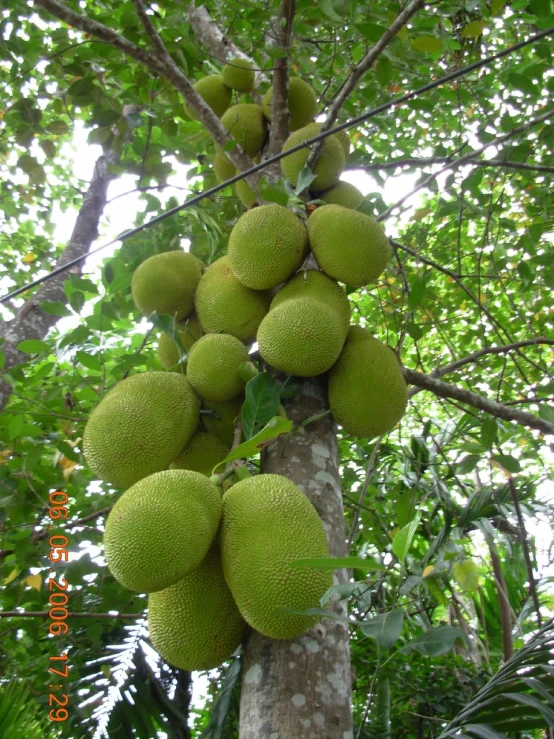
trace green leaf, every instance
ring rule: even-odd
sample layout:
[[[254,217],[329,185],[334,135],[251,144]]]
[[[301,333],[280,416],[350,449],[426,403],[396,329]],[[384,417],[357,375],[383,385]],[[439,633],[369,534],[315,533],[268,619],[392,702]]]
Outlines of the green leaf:
[[[405,526],[399,531],[395,535],[392,542],[392,549],[394,554],[396,555],[400,562],[403,562],[410,548],[413,538],[421,520],[421,513],[418,512],[412,521]]]
[[[316,176],[311,169],[306,166],[300,171],[295,192],[296,195],[299,195],[307,189],[308,189],[311,184],[314,180]]]
[[[68,127],[65,121],[61,120],[53,120],[46,126],[46,130],[50,133],[56,135],[63,135],[68,133]]]
[[[245,459],[255,456],[266,446],[280,436],[290,433],[293,425],[291,420],[276,416],[268,422],[264,428],[257,434],[249,440],[239,445],[228,454],[213,470],[214,473],[220,466],[232,461],[239,459]]]
[[[415,50],[427,53],[431,53],[436,52],[442,50],[443,46],[442,40],[436,37],[432,36],[420,36],[412,41],[412,46]]]
[[[392,78],[394,70],[392,63],[386,56],[382,55],[379,59],[377,64],[375,70],[376,77],[381,87],[385,87],[388,85]]]
[[[480,572],[479,568],[476,563],[469,559],[467,559],[462,562],[455,562],[453,565],[453,573],[456,581],[464,592],[472,592],[476,590],[479,584]]]
[[[45,139],[40,142],[40,145],[47,158],[52,159],[56,156],[56,146],[54,142],[49,139]]]
[[[491,447],[495,440],[497,435],[498,425],[496,419],[491,416],[487,416],[484,420],[481,427],[480,438],[482,445],[487,448]]]
[[[422,338],[423,332],[421,328],[416,324],[410,321],[406,325],[406,330],[410,337],[416,341]]]
[[[18,351],[28,354],[36,354],[40,353],[44,351],[50,351],[50,347],[46,342],[39,340],[32,339],[28,339],[23,341],[16,347]]]
[[[408,301],[408,306],[410,310],[414,310],[421,302],[424,296],[426,288],[426,277],[416,277],[412,283],[410,287],[410,291]]]
[[[554,424],[554,406],[547,404],[540,404],[539,413],[539,417],[542,419]]]
[[[495,462],[505,470],[508,472],[513,474],[521,471],[521,465],[517,459],[510,455],[499,454],[492,457],[492,461]]]
[[[83,351],[79,351],[76,353],[76,357],[79,362],[86,367],[94,371],[102,371],[102,363],[98,357],[87,352]]]
[[[41,302],[40,305],[41,310],[50,315],[58,316],[59,317],[63,317],[71,315],[71,312],[64,303],[60,302]]]
[[[468,23],[463,29],[461,34],[462,38],[476,38],[482,35],[483,31],[487,24],[481,21],[476,20]]]
[[[496,17],[502,15],[504,8],[506,4],[506,0],[491,0],[491,15]]]
[[[457,639],[463,640],[469,650],[471,647],[469,640],[466,634],[458,627],[445,625],[430,629],[414,639],[405,644],[400,651],[406,653],[416,650],[425,656],[432,657],[437,657],[448,653],[453,647]]]
[[[378,615],[370,619],[361,622],[360,627],[363,633],[367,636],[375,640],[379,649],[391,649],[397,642],[403,627],[404,614],[402,609],[393,609],[386,613]]]
[[[283,189],[272,185],[264,178],[260,181],[259,189],[260,193],[264,200],[277,203],[283,206],[287,206],[289,199],[288,193]]]
[[[333,21],[338,23],[342,23],[343,19],[336,12],[331,1],[332,0],[318,0],[317,5],[328,18]]]
[[[529,78],[525,75],[517,72],[513,72],[508,75],[508,80],[510,84],[517,89],[527,94],[536,95],[537,93],[537,88]]]
[[[290,563],[290,567],[297,568],[309,567],[316,570],[325,571],[347,568],[358,569],[366,571],[386,571],[386,567],[370,559],[364,559],[352,556],[346,557],[321,557],[297,559]]]
[[[248,440],[254,435],[272,418],[278,414],[280,402],[280,394],[279,389],[275,381],[266,371],[255,376],[246,384],[245,393],[245,401],[242,408],[242,427],[245,439]]]

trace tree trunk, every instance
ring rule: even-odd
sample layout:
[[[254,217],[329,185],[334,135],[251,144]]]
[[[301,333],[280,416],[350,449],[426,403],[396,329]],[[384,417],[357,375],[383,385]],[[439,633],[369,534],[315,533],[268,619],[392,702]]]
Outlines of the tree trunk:
[[[317,626],[295,640],[272,640],[252,630],[246,639],[240,713],[240,739],[352,739],[351,680],[348,629],[346,623],[324,618]],[[325,388],[320,378],[304,381],[298,395],[288,403],[287,412],[298,430],[283,443],[272,445],[263,455],[262,472],[282,474],[297,484],[306,494],[318,511],[326,532],[332,556],[345,556],[346,550],[340,476],[339,472],[335,423],[330,414],[299,429],[303,421],[328,409]],[[334,612],[346,615],[345,604],[333,603]],[[345,570],[336,573],[335,582],[345,582],[348,576]]]

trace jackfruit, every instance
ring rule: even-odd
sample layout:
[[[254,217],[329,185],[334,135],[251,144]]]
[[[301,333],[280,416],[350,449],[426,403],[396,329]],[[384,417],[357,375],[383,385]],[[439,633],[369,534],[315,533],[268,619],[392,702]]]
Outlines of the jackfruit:
[[[304,377],[316,376],[330,369],[338,358],[345,340],[344,328],[340,317],[332,307],[313,297],[301,297],[285,300],[270,311],[260,324],[257,336],[259,351],[264,360],[273,367],[288,374]]]
[[[349,300],[344,290],[333,280],[319,270],[310,269],[298,272],[277,292],[270,306],[271,311],[287,299],[302,297],[314,297],[324,302],[338,313],[344,331],[344,337],[348,333],[350,322],[351,313]]]
[[[167,468],[191,438],[198,424],[199,416],[199,402],[186,377],[180,374],[159,371],[137,374],[123,380],[107,393],[92,413],[85,428],[83,440],[84,455],[93,472],[103,480],[119,487],[129,487],[144,477]]]
[[[330,372],[328,391],[331,412],[346,433],[359,437],[374,437],[390,431],[401,419],[405,411],[407,403],[407,390],[399,362],[391,349],[371,335],[366,329],[359,327],[351,327],[345,346],[337,362]]]
[[[345,158],[345,164],[347,164],[350,156],[351,144],[350,138],[347,131],[343,129],[334,134],[340,142],[344,152]],[[322,124],[319,124],[321,128]]]
[[[188,353],[191,347],[203,334],[202,328],[196,314],[192,313],[188,318],[176,323],[177,331],[184,351]],[[179,361],[180,355],[179,350],[174,340],[167,333],[162,332],[158,343],[157,352],[157,356],[160,362],[165,369],[169,369],[176,366]]]
[[[317,195],[318,198],[324,201],[328,204],[336,204],[351,209],[356,209],[362,204],[364,197],[360,190],[350,183],[345,181],[340,181],[328,190]]]
[[[312,213],[307,223],[310,245],[320,267],[332,278],[356,287],[364,286],[374,281],[382,274],[391,255],[391,248],[382,226],[374,219],[362,213],[339,205],[332,204],[320,207]]]
[[[309,187],[314,191],[318,192],[326,190],[333,186],[338,180],[345,167],[345,158],[343,146],[337,136],[333,134],[325,139],[321,152],[314,169],[315,178]],[[281,169],[283,174],[295,187],[300,173],[305,166],[312,149],[307,146],[281,159]],[[283,146],[283,152],[317,135],[322,124],[312,123],[299,129],[290,135]]]
[[[147,318],[154,310],[159,314],[169,314],[177,320],[183,319],[192,312],[194,294],[202,273],[202,264],[200,260],[190,253],[179,250],[162,253],[150,257],[140,264],[133,274],[131,284],[132,296],[137,307]]]
[[[297,637],[316,624],[320,617],[281,612],[277,609],[305,610],[318,607],[320,598],[332,584],[332,573],[303,568],[289,568],[294,559],[330,556],[324,529],[316,511],[308,499],[296,485],[282,475],[262,474],[236,483],[223,497],[223,516],[219,536],[225,578],[241,614],[250,626],[266,636],[276,639],[291,639]]]
[[[190,351],[187,366],[187,377],[195,390],[203,398],[213,401],[221,401],[230,400],[240,394],[244,389],[245,383],[240,378],[238,372],[239,367],[249,359],[248,352],[245,346],[235,337],[228,334],[218,334],[212,333],[204,336],[193,345]]]
[[[209,477],[212,473],[214,467],[227,456],[229,449],[223,442],[214,435],[201,431],[197,431],[173,463],[172,468],[178,469],[193,470]]]
[[[148,624],[152,645],[169,664],[187,671],[212,669],[218,666],[232,655],[243,639],[247,626],[239,612],[224,578],[218,545],[214,544],[199,567],[167,589],[150,594],[148,600]]]
[[[236,175],[237,171],[234,165],[226,158],[217,151],[214,158],[214,170],[216,177],[219,182],[224,182]]]
[[[307,233],[302,221],[285,207],[275,203],[271,203],[248,211],[239,218],[230,235],[228,245],[228,253],[231,269],[235,277],[244,285],[252,289],[261,290],[272,288],[284,281],[302,264],[307,248]]]
[[[242,341],[247,342],[254,339],[259,325],[268,310],[271,296],[269,292],[253,290],[246,287],[234,277],[231,271],[229,256],[224,256],[209,266],[199,283],[195,298],[195,306],[203,328],[207,332],[231,334]]]
[[[211,413],[201,413],[201,422],[206,431],[220,439],[225,444],[229,447],[233,445],[236,421],[240,416],[244,397],[240,395],[230,401],[214,402],[202,400],[202,410],[213,412]]]
[[[141,480],[131,487],[118,499],[107,519],[104,537],[104,549],[109,570],[118,582],[128,589],[138,592],[154,592],[168,587],[199,566],[211,546],[219,526],[222,511],[221,498],[218,488],[200,473],[182,469],[158,472]]]
[[[206,76],[197,81],[193,86],[196,91],[213,111],[217,117],[221,117],[228,108],[231,103],[232,97],[232,91],[224,84],[223,75],[214,74]],[[193,120],[197,120],[197,115],[189,105],[184,105],[185,113]]]
[[[261,150],[267,136],[267,123],[260,106],[255,104],[238,104],[228,109],[221,118],[221,122],[232,137],[250,157],[255,157]],[[220,155],[226,158],[223,153],[219,150]]]
[[[247,60],[243,58],[236,58],[230,60],[225,66],[222,73],[224,82],[227,87],[242,93],[250,92],[254,88],[255,75],[252,64]]]
[[[235,182],[235,189],[237,196],[245,207],[249,208],[258,200],[258,196],[245,179]]]
[[[299,77],[289,77],[288,108],[290,116],[289,121],[289,127],[290,131],[294,131],[310,123],[317,113],[317,100],[315,92],[309,84]],[[273,95],[273,87],[269,87],[262,100],[262,108],[267,119],[271,122],[271,110]]]

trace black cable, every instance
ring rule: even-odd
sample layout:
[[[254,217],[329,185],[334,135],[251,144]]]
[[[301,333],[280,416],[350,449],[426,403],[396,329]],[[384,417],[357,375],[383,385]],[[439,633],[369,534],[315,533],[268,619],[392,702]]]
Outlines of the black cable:
[[[148,228],[212,195],[216,194],[228,186],[262,170],[288,155],[318,142],[335,133],[355,126],[389,109],[412,99],[445,83],[458,78],[472,71],[483,67],[518,50],[534,43],[554,33],[554,26],[495,54],[473,63],[399,97],[317,135],[285,151],[275,155],[244,172],[240,173],[222,183],[187,200],[183,203],[153,218],[148,222],[126,232],[106,243],[60,266],[48,274],[25,285],[0,298],[1,304],[63,272],[102,250],[120,241],[122,242]]]

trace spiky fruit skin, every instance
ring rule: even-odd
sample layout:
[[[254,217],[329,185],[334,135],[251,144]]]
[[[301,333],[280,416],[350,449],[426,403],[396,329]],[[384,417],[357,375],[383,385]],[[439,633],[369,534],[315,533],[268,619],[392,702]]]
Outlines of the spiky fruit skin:
[[[190,351],[187,366],[187,377],[195,390],[202,398],[212,401],[223,401],[230,400],[240,394],[244,389],[244,383],[238,375],[239,366],[249,360],[248,351],[242,342],[235,337],[228,334],[218,334],[212,333],[204,336],[194,344]]]
[[[185,470],[166,470],[146,477],[128,489],[117,501],[107,519],[104,537],[104,549],[109,571],[122,586],[137,592],[153,592],[167,588],[200,565],[213,541],[220,523],[222,509],[220,491],[202,473]]]
[[[217,152],[214,158],[214,170],[216,177],[219,182],[224,182],[233,177],[237,172],[236,167],[221,154]]]
[[[345,346],[338,360],[330,372],[328,389],[330,408],[334,417],[343,428],[345,432],[354,436],[371,438],[388,432],[398,423],[404,414],[407,403],[407,389],[398,360],[391,349],[371,335],[367,330],[360,327],[351,327]]]
[[[363,203],[364,196],[359,189],[350,183],[345,181],[340,181],[328,190],[318,194],[318,198],[325,201],[328,204],[335,204],[350,209],[356,209]]]
[[[221,118],[221,122],[232,137],[250,157],[254,157],[258,155],[264,144],[267,136],[267,124],[260,105],[253,104],[238,104],[228,109]],[[222,157],[226,158],[222,152],[219,152]]]
[[[254,339],[260,322],[267,313],[271,297],[270,293],[249,289],[236,279],[232,273],[228,255],[217,260],[207,269],[199,283],[195,298],[196,310],[205,332],[230,334],[245,343]]]
[[[255,80],[255,74],[251,64],[248,60],[241,58],[231,59],[225,66],[222,73],[224,83],[231,89],[243,93],[249,92],[253,89]]]
[[[309,84],[299,77],[289,77],[288,108],[290,116],[289,121],[289,125],[290,131],[294,131],[309,124],[317,114],[317,100],[315,92]],[[271,122],[271,110],[273,95],[273,87],[269,87],[262,100],[262,108],[267,119]]]
[[[203,332],[200,323],[196,314],[192,313],[189,317],[177,323],[177,331],[184,351],[188,353],[193,344],[202,336]],[[160,362],[165,369],[169,369],[175,367],[179,361],[180,356],[178,348],[174,340],[166,333],[162,331],[157,348],[157,356]]]
[[[229,449],[223,442],[214,435],[201,431],[197,431],[179,455],[172,465],[172,468],[177,469],[193,470],[209,477],[212,473],[214,467],[226,457]]]
[[[329,550],[322,524],[315,509],[299,488],[282,475],[262,474],[236,483],[223,497],[223,515],[219,538],[225,577],[242,616],[252,628],[273,639],[293,639],[317,623],[319,617],[274,612],[280,608],[303,610],[318,607],[320,598],[332,584],[332,574],[306,568],[289,568],[294,559],[329,556]]]
[[[221,117],[228,108],[231,103],[232,97],[232,91],[224,83],[223,76],[215,74],[203,77],[194,84],[194,88],[218,117]],[[193,109],[189,106],[185,104],[185,113],[193,120],[197,120],[197,116]]]
[[[270,307],[271,311],[287,299],[302,297],[312,297],[321,300],[337,312],[344,330],[344,337],[348,333],[351,315],[350,304],[345,291],[333,280],[319,270],[310,269],[301,271],[294,275],[277,293],[273,299]]]
[[[228,253],[231,269],[237,280],[247,287],[257,290],[265,290],[276,286],[288,278],[302,264],[308,244],[306,230],[301,220],[285,207],[272,203],[251,210],[241,216],[234,227],[229,238]]]
[[[320,267],[332,278],[356,287],[362,287],[374,281],[382,274],[391,255],[391,248],[382,226],[374,219],[362,213],[337,205],[332,204],[320,207],[312,213],[307,223],[310,245]]]
[[[246,208],[250,208],[258,199],[258,197],[254,190],[251,188],[247,181],[243,179],[236,182],[235,185],[235,189],[237,196]]]
[[[169,588],[149,595],[148,602],[148,625],[152,644],[166,662],[174,666],[188,671],[213,669],[232,655],[243,639],[247,626],[239,612],[224,578],[218,545],[214,545],[199,567]]]
[[[338,315],[333,308],[313,297],[304,297],[287,299],[269,312],[260,325],[257,337],[260,354],[269,365],[288,374],[304,377],[317,376],[329,370],[339,356],[345,339],[344,328]]]
[[[233,443],[234,439],[235,426],[237,418],[240,417],[242,405],[244,397],[240,395],[229,401],[220,402],[202,401],[202,409],[212,411],[217,415],[202,414],[201,417],[202,424],[206,431],[220,439],[227,447],[231,447]]]
[[[336,184],[345,167],[345,157],[343,147],[336,135],[331,135],[325,139],[321,153],[314,169],[315,178],[309,187],[315,192],[324,191]],[[307,146],[281,159],[281,168],[283,175],[296,187],[300,172],[306,164],[311,151]],[[290,135],[283,146],[283,151],[287,151],[291,148],[317,135],[322,124],[312,123],[297,130]]]
[[[192,436],[198,424],[199,416],[199,402],[187,379],[178,373],[146,372],[128,377],[109,391],[92,413],[85,428],[83,440],[83,449],[86,460],[93,471],[101,479],[119,487],[129,487],[144,477],[167,468]]]
[[[155,255],[142,262],[133,274],[131,284],[132,296],[137,307],[147,318],[154,310],[159,314],[167,314],[179,321],[192,313],[194,294],[202,273],[202,262],[192,254],[184,251],[172,251]]]

